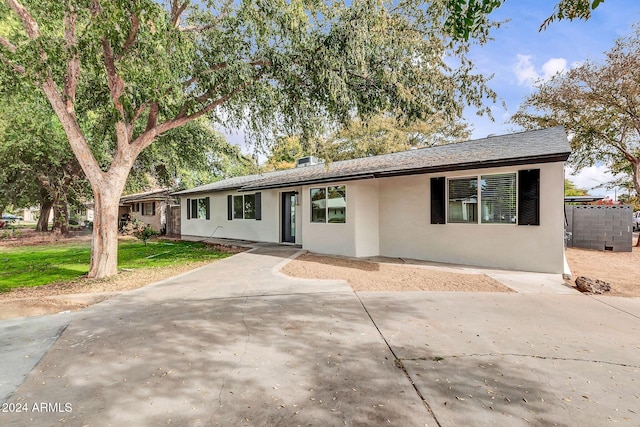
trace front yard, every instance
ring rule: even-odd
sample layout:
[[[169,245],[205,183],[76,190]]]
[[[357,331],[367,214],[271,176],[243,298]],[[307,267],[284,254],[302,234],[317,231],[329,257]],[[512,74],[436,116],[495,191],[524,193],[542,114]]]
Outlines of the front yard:
[[[9,247],[0,247],[0,291],[6,291],[15,288],[32,287],[61,282],[77,281],[88,272],[90,257],[90,240],[80,242],[45,244],[33,246]],[[198,263],[224,258],[232,254],[202,243],[178,241],[156,241],[145,244],[132,240],[123,240],[119,241],[118,262],[120,270],[152,269]]]

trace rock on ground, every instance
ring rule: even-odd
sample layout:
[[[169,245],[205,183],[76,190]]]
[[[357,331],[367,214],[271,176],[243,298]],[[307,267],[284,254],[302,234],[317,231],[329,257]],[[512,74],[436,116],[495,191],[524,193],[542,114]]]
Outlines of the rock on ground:
[[[602,294],[611,290],[611,287],[609,283],[598,279],[594,279],[582,276],[576,277],[575,283],[578,290],[584,293]]]

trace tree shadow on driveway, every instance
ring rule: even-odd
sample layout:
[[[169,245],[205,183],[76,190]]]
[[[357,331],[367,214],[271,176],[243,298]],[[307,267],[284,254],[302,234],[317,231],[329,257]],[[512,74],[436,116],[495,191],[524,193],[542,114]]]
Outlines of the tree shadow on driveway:
[[[189,425],[405,425],[433,425],[432,419],[368,319],[357,299],[345,294],[309,294],[203,299],[164,299],[162,303],[149,302],[139,295],[117,298],[87,310],[85,318],[72,323],[10,399],[10,403],[54,402],[71,403],[73,410],[69,413],[1,414],[0,420],[4,426],[40,425],[118,425],[155,426],[160,424]]]

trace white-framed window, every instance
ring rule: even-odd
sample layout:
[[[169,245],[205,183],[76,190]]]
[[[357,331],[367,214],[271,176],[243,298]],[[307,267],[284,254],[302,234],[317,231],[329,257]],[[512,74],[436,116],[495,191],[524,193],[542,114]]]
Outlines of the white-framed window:
[[[448,179],[447,193],[448,197],[447,210],[447,223],[517,224],[517,182],[515,173],[505,173],[503,174],[492,174]]]
[[[315,188],[310,188],[311,208],[311,223],[346,223],[346,186],[341,186],[334,186]]]

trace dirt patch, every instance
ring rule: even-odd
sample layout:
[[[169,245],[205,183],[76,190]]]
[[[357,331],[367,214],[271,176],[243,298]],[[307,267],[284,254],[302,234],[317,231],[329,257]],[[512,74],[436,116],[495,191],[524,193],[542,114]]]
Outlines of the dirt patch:
[[[514,291],[486,275],[482,274],[476,274],[456,273],[425,266],[420,267],[353,260],[342,258],[305,254],[288,263],[282,268],[281,272],[290,276],[302,278],[325,279],[338,279],[347,280],[355,291],[442,291],[465,292],[512,292]]]
[[[574,279],[580,276],[585,276],[590,278],[603,280],[610,283],[612,288],[606,295],[630,297],[640,297],[640,248],[633,247],[633,252],[615,252],[573,248],[567,248],[566,251],[567,260],[572,273],[573,280],[567,283],[575,287]]]
[[[37,232],[32,229],[21,229],[23,230],[18,230],[10,237],[0,239],[0,247],[32,246],[50,243],[59,243],[78,242],[90,240],[92,239],[91,230],[86,229],[79,231],[71,231],[66,237],[58,232]]]
[[[117,275],[106,279],[96,280],[81,279],[76,281],[35,287],[17,288],[8,292],[0,293],[0,319],[4,319],[58,313],[64,311],[74,311],[127,291],[139,288],[158,281],[210,264],[211,260],[174,266],[136,269],[131,271],[122,271]],[[98,297],[87,296],[83,298],[78,298],[77,294],[94,294],[97,293],[106,293]],[[74,295],[74,298],[64,299],[59,296]]]

